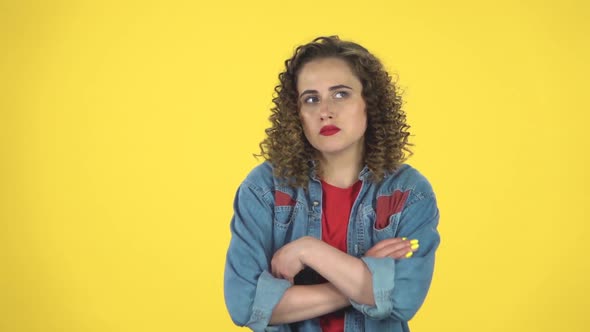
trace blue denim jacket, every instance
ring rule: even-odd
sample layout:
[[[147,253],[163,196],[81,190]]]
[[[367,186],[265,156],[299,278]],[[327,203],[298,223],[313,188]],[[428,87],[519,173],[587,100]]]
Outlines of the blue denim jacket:
[[[407,322],[413,317],[425,299],[432,279],[435,255],[440,239],[437,229],[439,214],[434,193],[427,179],[409,165],[402,165],[399,169],[377,184],[369,179],[370,172],[366,166],[358,176],[363,184],[351,211],[347,236],[347,254],[363,259],[372,274],[375,307],[354,302],[345,310],[345,331],[409,331]],[[297,323],[273,326],[268,325],[273,310],[291,283],[283,279],[273,277],[269,272],[271,259],[277,250],[288,243],[304,236],[312,236],[321,240],[322,186],[318,178],[311,173],[307,191],[282,184],[273,177],[271,164],[266,162],[253,169],[238,189],[234,203],[234,213],[231,223],[231,239],[225,264],[224,289],[226,305],[234,323],[240,326],[247,326],[255,331],[321,331],[318,318]],[[419,240],[420,247],[411,258],[401,259],[364,257],[365,252],[379,241],[395,237],[405,237]]]

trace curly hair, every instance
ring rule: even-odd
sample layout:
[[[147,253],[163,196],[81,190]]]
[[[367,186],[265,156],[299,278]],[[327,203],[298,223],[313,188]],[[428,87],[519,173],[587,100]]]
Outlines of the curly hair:
[[[379,60],[365,48],[353,42],[340,40],[339,36],[317,37],[312,42],[297,47],[292,57],[285,61],[286,70],[278,75],[279,83],[274,90],[276,94],[272,100],[274,104],[269,119],[272,127],[265,129],[267,136],[260,144],[261,156],[271,163],[275,176],[293,186],[307,188],[310,171],[315,168],[316,173],[321,174],[316,152],[305,136],[300,118],[297,85],[298,74],[305,64],[313,60],[324,58],[338,58],[346,61],[362,84],[362,96],[366,104],[367,122],[364,143],[364,163],[371,172],[371,181],[380,182],[388,172],[393,172],[412,154],[408,140],[409,135],[405,112],[401,109],[402,101],[398,88]]]

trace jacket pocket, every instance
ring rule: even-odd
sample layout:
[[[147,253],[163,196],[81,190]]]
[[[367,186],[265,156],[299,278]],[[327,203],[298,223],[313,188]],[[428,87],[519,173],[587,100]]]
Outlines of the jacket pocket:
[[[289,325],[285,324],[283,325],[279,325],[269,326],[264,329],[264,332],[288,332],[292,331],[291,327]]]
[[[275,226],[281,228],[288,228],[291,223],[294,219],[299,209],[299,203],[294,206],[275,206],[274,211],[274,216],[273,221]]]
[[[382,228],[377,228],[374,222],[372,227],[373,237],[374,243],[390,238],[396,237],[400,220],[401,212],[393,214],[388,218],[388,223]]]

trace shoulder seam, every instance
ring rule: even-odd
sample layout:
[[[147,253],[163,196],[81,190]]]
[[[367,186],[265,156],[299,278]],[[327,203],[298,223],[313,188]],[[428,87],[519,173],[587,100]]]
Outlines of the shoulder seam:
[[[266,189],[268,190],[264,190],[259,186],[247,180],[244,180],[242,184],[254,192],[258,195],[270,206],[272,206],[274,199],[273,200],[269,200],[269,195],[272,191],[271,187]]]
[[[435,196],[434,192],[430,191],[431,192],[417,192],[413,191],[411,196],[411,200],[408,201],[405,208],[407,208],[416,203],[425,199],[432,198],[436,197]]]

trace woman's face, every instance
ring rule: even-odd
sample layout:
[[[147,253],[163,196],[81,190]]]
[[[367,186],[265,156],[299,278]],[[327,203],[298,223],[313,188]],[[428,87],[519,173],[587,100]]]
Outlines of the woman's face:
[[[345,61],[337,58],[325,58],[311,61],[303,66],[298,76],[297,87],[299,97],[298,101],[301,119],[305,135],[311,145],[325,157],[340,155],[345,155],[361,159],[364,143],[364,135],[367,124],[366,108],[362,93],[362,84]]]

